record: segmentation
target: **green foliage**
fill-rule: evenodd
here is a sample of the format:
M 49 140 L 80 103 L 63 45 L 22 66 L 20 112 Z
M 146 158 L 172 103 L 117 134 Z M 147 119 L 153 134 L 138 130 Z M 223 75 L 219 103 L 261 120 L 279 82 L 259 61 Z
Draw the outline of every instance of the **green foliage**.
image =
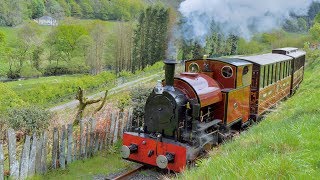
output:
M 300 17 L 299 18 L 287 20 L 285 22 L 283 25 L 283 29 L 288 32 L 306 32 L 308 28 L 307 26 L 307 22 L 304 18 Z
M 133 49 L 132 57 L 133 67 L 132 72 L 145 68 L 148 65 L 152 65 L 156 62 L 165 58 L 165 52 L 167 48 L 167 43 L 169 15 L 169 9 L 159 6 L 151 6 L 141 13 L 139 18 L 137 27 L 134 32 Z
M 320 41 L 320 23 L 315 23 L 311 29 L 310 28 L 310 33 L 314 40 L 319 41 Z
M 128 161 L 123 161 L 119 153 L 112 153 L 104 151 L 98 153 L 97 156 L 92 157 L 85 160 L 86 161 L 80 160 L 76 161 L 68 165 L 65 170 L 59 169 L 50 171 L 44 175 L 38 175 L 31 178 L 33 180 L 41 180 L 45 179 L 50 180 L 54 180 L 59 179 L 59 180 L 82 179 L 94 179 L 98 175 L 106 176 L 111 173 L 117 173 L 120 169 L 124 169 L 130 167 Z M 116 152 L 119 152 L 119 149 L 115 149 Z
M 264 47 L 264 45 L 263 44 L 256 41 L 252 40 L 248 42 L 248 41 L 242 38 L 240 38 L 238 48 L 238 54 L 240 55 L 244 55 L 253 54 L 263 51 Z
M 107 86 L 117 78 L 113 73 L 109 72 L 104 72 L 94 76 L 88 75 L 84 75 L 78 78 L 76 78 L 70 81 L 69 80 L 65 81 L 60 81 L 62 82 L 57 81 L 50 84 L 46 83 L 39 83 L 38 85 L 31 88 L 22 90 L 17 92 L 21 99 L 31 104 L 37 104 L 35 105 L 45 106 L 63 101 L 63 100 L 73 98 L 77 91 L 79 86 L 85 89 L 92 90 Z
M 122 113 L 123 111 L 130 103 L 130 95 L 128 94 L 124 94 L 119 97 L 117 97 L 117 106 L 120 110 Z
M 7 120 L 9 126 L 18 131 L 19 130 L 26 133 L 30 135 L 35 132 L 39 133 L 47 129 L 48 126 L 52 116 L 50 112 L 47 110 L 35 106 L 32 106 L 28 107 L 12 108 L 8 110 L 8 116 Z
M 44 1 L 42 0 L 32 0 L 31 3 L 31 7 L 30 7 L 32 12 L 31 17 L 33 19 L 35 19 L 43 16 L 45 11 Z
M 5 113 L 6 113 L 7 110 L 14 107 L 18 107 L 22 106 L 26 104 L 12 89 L 5 84 L 4 83 L 0 83 L 0 103 L 1 101 L 0 110 L 0 114 Z
M 320 23 L 320 13 L 318 13 L 314 19 L 314 23 Z
M 142 120 L 144 117 L 144 112 L 146 102 L 148 97 L 152 91 L 152 88 L 145 86 L 140 86 L 133 89 L 131 89 L 130 94 L 132 103 L 133 111 L 133 119 L 138 120 Z
M 38 70 L 35 68 L 31 66 L 24 66 L 21 70 L 19 75 L 22 77 L 38 77 L 42 75 L 42 73 Z
M 311 20 L 313 20 L 320 11 L 320 3 L 316 1 L 313 1 L 310 6 L 308 12 L 308 18 Z
M 65 16 L 66 11 L 64 11 L 63 7 L 55 0 L 47 0 L 45 4 L 46 8 L 46 12 L 47 12 L 53 16 L 54 17 L 59 19 Z
M 70 62 L 73 57 L 76 57 L 80 55 L 76 52 L 79 47 L 78 41 L 80 37 L 84 35 L 88 35 L 88 31 L 87 30 L 83 25 L 71 24 L 69 25 L 60 25 L 52 32 L 51 37 L 47 42 L 49 46 L 51 46 L 54 56 L 51 56 L 51 59 L 55 61 L 58 65 L 60 59 Z
M 306 69 L 304 81 L 295 95 L 279 106 L 260 123 L 252 127 L 247 131 L 241 134 L 241 136 L 219 147 L 212 150 L 210 158 L 203 159 L 197 163 L 198 167 L 185 172 L 180 178 L 183 179 L 196 179 L 200 177 L 203 179 L 313 179 L 320 176 L 319 165 L 320 153 L 319 155 L 320 142 L 319 135 L 320 113 L 319 109 L 320 103 L 319 99 L 320 95 L 319 86 L 320 88 L 320 81 L 316 78 L 320 76 L 320 67 L 319 60 L 311 70 L 310 66 Z
M 233 34 L 229 34 L 228 37 L 221 33 L 217 30 L 218 31 L 214 31 L 207 37 L 206 42 L 206 44 L 204 48 L 205 49 L 205 53 L 212 57 L 213 56 L 215 57 L 220 56 L 233 55 L 237 54 L 238 49 L 238 45 L 239 37 Z M 202 53 L 200 57 L 202 57 L 203 54 Z M 196 58 L 194 55 L 192 58 Z
M 126 78 L 132 76 L 132 73 L 129 71 L 122 71 L 119 73 L 119 77 L 122 77 Z
M 88 73 L 89 71 L 89 67 L 86 66 L 81 64 L 70 64 L 72 65 L 62 64 L 58 65 L 54 64 L 49 64 L 45 69 L 43 74 L 47 76 L 65 75 L 66 74 L 79 74 Z

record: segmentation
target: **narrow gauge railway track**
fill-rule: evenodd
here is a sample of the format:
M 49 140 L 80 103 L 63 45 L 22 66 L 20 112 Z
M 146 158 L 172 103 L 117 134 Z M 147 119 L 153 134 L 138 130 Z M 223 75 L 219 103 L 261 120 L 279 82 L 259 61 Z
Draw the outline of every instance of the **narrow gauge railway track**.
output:
M 121 174 L 114 175 L 110 175 L 105 179 L 110 180 L 127 180 L 131 178 L 129 177 L 131 177 L 138 173 L 145 168 L 147 167 L 144 165 L 138 164 L 140 165 L 138 165 L 134 168 L 127 171 L 121 173 Z

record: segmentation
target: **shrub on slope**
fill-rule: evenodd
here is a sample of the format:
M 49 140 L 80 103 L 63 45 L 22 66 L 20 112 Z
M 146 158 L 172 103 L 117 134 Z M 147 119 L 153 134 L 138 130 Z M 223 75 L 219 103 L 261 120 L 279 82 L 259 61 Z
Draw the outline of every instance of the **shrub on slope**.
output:
M 19 96 L 16 93 L 5 84 L 4 83 L 0 83 L 0 104 L 1 102 L 0 109 L 0 114 L 1 114 L 5 113 L 7 109 L 14 107 L 18 107 L 26 104 L 24 102 L 21 98 L 20 100 Z

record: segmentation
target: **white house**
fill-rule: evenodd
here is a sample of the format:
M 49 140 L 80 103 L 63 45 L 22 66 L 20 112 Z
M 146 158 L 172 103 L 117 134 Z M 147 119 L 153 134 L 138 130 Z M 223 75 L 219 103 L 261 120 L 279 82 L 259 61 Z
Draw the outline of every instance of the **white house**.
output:
M 58 24 L 57 20 L 49 16 L 43 16 L 37 19 L 34 20 L 40 25 L 55 26 L 59 25 Z

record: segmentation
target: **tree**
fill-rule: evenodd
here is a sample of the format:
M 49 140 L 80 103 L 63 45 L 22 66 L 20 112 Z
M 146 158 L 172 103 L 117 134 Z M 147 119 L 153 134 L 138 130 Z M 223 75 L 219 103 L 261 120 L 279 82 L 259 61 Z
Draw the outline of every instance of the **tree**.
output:
M 314 23 L 320 23 L 320 13 L 318 13 L 315 17 L 314 19 Z
M 313 1 L 310 6 L 308 12 L 308 16 L 311 22 L 315 17 L 320 11 L 320 3 L 315 1 Z
M 80 1 L 80 6 L 82 10 L 82 13 L 85 18 L 93 18 L 94 16 L 94 10 L 89 0 L 84 0 Z
M 38 25 L 34 22 L 30 21 L 23 25 L 23 27 L 18 30 L 17 35 L 17 40 L 15 43 L 11 44 L 11 49 L 9 53 L 9 69 L 7 75 L 11 78 L 15 78 L 20 77 L 20 75 L 21 71 L 24 66 L 25 63 L 30 60 L 34 61 L 38 61 L 36 66 L 39 65 L 39 61 L 40 59 L 35 60 L 33 56 L 33 51 L 41 46 L 42 42 L 41 37 L 40 39 L 41 32 Z
M 202 49 L 199 43 L 197 42 L 195 42 L 192 49 L 192 59 L 197 59 L 202 58 L 203 54 Z
M 21 23 L 23 19 L 23 4 L 22 0 L 12 0 L 4 2 L 4 4 L 6 11 L 4 15 L 5 17 L 5 21 L 7 26 L 15 26 Z
M 41 17 L 42 17 L 45 11 L 45 6 L 43 0 L 32 0 L 31 3 L 31 10 L 32 12 L 31 17 L 34 19 Z
M 120 72 L 124 70 L 129 72 L 132 68 L 132 53 L 131 51 L 133 42 L 132 35 L 133 35 L 133 31 L 132 24 L 128 22 L 122 22 L 117 25 L 116 29 L 115 29 L 117 34 L 115 55 L 115 69 L 117 74 Z
M 90 32 L 90 36 L 92 40 L 92 42 L 88 49 L 87 58 L 86 63 L 90 66 L 92 75 L 93 74 L 97 74 L 99 73 L 103 70 L 104 64 L 104 57 L 106 41 L 106 33 L 105 26 L 100 21 L 96 21 L 93 25 L 91 30 Z
M 133 51 L 132 57 L 133 67 L 132 71 L 145 68 L 147 65 L 151 65 L 160 60 L 164 60 L 168 42 L 168 31 L 169 13 L 168 9 L 161 6 L 150 6 L 144 11 L 140 15 L 138 19 L 138 24 L 136 29 L 134 30 Z
M 310 33 L 314 40 L 318 41 L 319 43 L 320 39 L 320 23 L 315 23 L 311 29 L 310 28 Z
M 65 12 L 64 10 L 59 3 L 55 0 L 47 0 L 45 4 L 47 13 L 51 14 L 54 17 L 58 19 L 60 19 L 65 16 Z
M 81 8 L 74 0 L 70 0 L 68 1 L 69 3 L 71 15 L 72 16 L 77 17 L 81 17 L 82 15 Z
M 306 32 L 307 30 L 307 23 L 305 19 L 300 17 L 300 18 L 297 19 L 297 25 L 299 28 L 299 32 Z
M 52 33 L 49 38 L 47 43 L 52 47 L 50 55 L 51 53 L 50 59 L 57 62 L 55 63 L 58 65 L 60 60 L 67 61 L 65 62 L 70 62 L 72 58 L 78 57 L 80 56 L 77 50 L 80 48 L 79 42 L 79 38 L 84 35 L 88 35 L 88 31 L 87 30 L 84 26 L 73 24 L 69 25 L 59 25 Z

